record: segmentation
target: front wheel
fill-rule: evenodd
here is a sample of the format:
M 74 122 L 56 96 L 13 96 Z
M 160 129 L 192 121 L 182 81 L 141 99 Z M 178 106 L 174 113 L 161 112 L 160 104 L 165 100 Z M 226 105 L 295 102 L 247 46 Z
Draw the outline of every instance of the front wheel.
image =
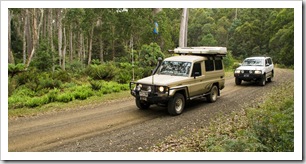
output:
M 144 110 L 149 108 L 150 106 L 151 105 L 147 102 L 139 100 L 141 99 L 136 98 L 136 105 L 139 109 Z
M 184 108 L 185 104 L 185 99 L 183 95 L 179 93 L 176 93 L 173 98 L 169 100 L 168 105 L 168 113 L 172 115 L 177 115 L 181 114 Z
M 266 82 L 266 76 L 265 73 L 261 79 L 260 78 L 259 85 L 264 86 L 265 86 Z
M 242 80 L 236 77 L 235 80 L 235 84 L 237 85 L 241 85 L 242 81 Z
M 218 92 L 219 89 L 218 88 L 216 85 L 213 85 L 211 89 L 210 93 L 207 97 L 207 100 L 210 102 L 215 102 L 217 100 Z

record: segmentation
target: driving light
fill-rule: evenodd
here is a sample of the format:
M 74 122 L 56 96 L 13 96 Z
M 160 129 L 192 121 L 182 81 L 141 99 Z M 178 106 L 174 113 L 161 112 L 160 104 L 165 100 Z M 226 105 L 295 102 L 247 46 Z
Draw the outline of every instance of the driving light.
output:
M 159 92 L 164 92 L 164 88 L 165 87 L 161 86 L 158 88 Z
M 261 70 L 255 70 L 255 74 L 261 74 L 262 73 Z
M 140 91 L 142 87 L 141 83 L 140 85 L 139 83 L 136 88 L 137 91 Z

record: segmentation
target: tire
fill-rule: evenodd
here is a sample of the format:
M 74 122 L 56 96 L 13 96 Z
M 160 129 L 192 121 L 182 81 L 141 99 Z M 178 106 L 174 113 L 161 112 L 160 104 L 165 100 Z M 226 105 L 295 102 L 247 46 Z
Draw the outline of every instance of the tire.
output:
M 140 110 L 144 110 L 149 108 L 150 106 L 150 104 L 146 102 L 139 100 L 141 99 L 136 98 L 136 105 Z
M 217 99 L 219 89 L 218 88 L 216 85 L 213 85 L 208 96 L 207 97 L 208 102 L 211 102 L 212 103 L 216 101 Z
M 265 86 L 266 82 L 266 76 L 265 73 L 261 79 L 260 78 L 259 85 L 264 86 Z
M 270 78 L 268 78 L 268 82 L 272 82 L 272 80 L 274 76 L 274 71 L 272 71 L 272 74 Z
M 235 80 L 235 84 L 237 85 L 241 85 L 242 81 L 242 80 L 236 77 Z
M 177 115 L 181 114 L 184 109 L 185 105 L 185 99 L 183 95 L 179 93 L 176 93 L 173 98 L 169 100 L 168 105 L 168 113 L 171 115 Z

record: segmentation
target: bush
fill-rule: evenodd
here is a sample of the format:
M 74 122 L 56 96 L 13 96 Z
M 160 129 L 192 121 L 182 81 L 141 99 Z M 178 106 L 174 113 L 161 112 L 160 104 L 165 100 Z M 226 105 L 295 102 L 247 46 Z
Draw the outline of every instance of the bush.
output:
M 8 64 L 8 74 L 12 77 L 16 75 L 17 73 L 22 72 L 24 71 L 25 67 L 25 65 L 21 63 L 17 63 L 19 64 L 14 65 L 16 64 Z
M 70 82 L 71 80 L 71 76 L 69 72 L 62 70 L 56 70 L 53 75 L 53 79 L 60 80 L 58 81 L 65 82 Z
M 72 94 L 76 100 L 77 99 L 83 100 L 88 98 L 89 97 L 93 96 L 94 93 L 93 92 L 88 86 L 84 85 L 82 86 L 75 87 L 77 88 L 72 92 Z
M 39 97 L 35 97 L 27 100 L 25 104 L 25 106 L 33 108 L 34 107 L 41 106 L 41 105 L 49 103 L 49 100 L 47 95 L 45 96 Z
M 50 93 L 47 94 L 48 98 L 48 101 L 51 102 L 55 102 L 57 99 L 57 97 L 60 92 L 60 90 L 56 88 L 54 89 L 48 92 Z
M 85 71 L 88 76 L 95 80 L 112 80 L 115 76 L 118 71 L 118 70 L 113 62 L 109 62 L 101 65 L 91 65 L 86 68 L 86 71 Z
M 56 101 L 63 102 L 67 103 L 68 102 L 72 101 L 74 99 L 74 95 L 73 94 L 68 92 L 69 93 L 63 93 L 59 95 L 56 97 Z
M 101 89 L 103 85 L 101 81 L 89 80 L 89 81 L 91 85 L 92 90 L 100 90 Z

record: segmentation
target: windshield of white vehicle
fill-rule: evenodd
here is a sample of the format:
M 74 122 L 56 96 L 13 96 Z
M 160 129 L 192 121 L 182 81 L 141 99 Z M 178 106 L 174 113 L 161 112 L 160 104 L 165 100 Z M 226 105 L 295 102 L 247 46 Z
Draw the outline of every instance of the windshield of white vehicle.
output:
M 263 66 L 263 60 L 261 59 L 245 59 L 243 63 L 241 64 L 244 66 Z
M 164 61 L 159 68 L 156 74 L 164 75 L 181 76 L 188 76 L 190 71 L 191 66 L 191 62 L 172 61 Z

